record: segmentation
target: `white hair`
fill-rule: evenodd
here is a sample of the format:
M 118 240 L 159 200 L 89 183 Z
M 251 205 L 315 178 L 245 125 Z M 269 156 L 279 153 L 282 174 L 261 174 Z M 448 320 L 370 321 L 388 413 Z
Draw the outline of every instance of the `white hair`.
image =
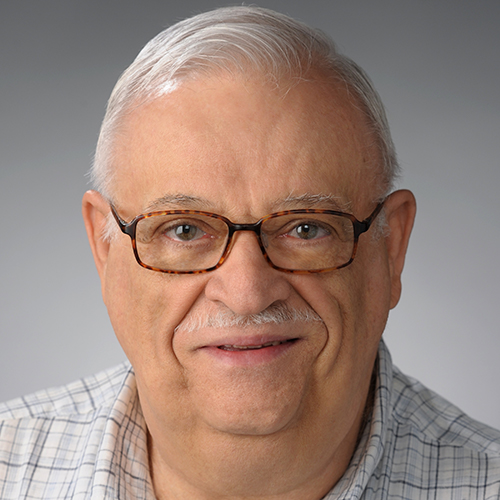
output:
M 245 316 L 235 313 L 229 309 L 221 306 L 215 310 L 205 310 L 194 313 L 190 312 L 175 329 L 175 333 L 181 332 L 186 333 L 190 333 L 201 329 L 210 328 L 216 329 L 238 327 L 238 328 L 255 327 L 270 324 L 282 324 L 288 322 L 323 322 L 322 318 L 311 308 L 301 309 L 296 308 L 284 302 L 278 302 L 272 304 L 267 308 L 261 312 Z
M 399 171 L 396 155 L 382 101 L 365 72 L 352 60 L 338 52 L 332 40 L 323 33 L 280 13 L 257 7 L 238 6 L 222 8 L 201 14 L 178 23 L 160 33 L 148 43 L 118 81 L 111 95 L 101 129 L 91 174 L 94 187 L 106 197 L 112 200 L 113 158 L 113 143 L 123 117 L 134 107 L 168 93 L 188 79 L 220 72 L 230 72 L 243 73 L 256 71 L 268 80 L 278 84 L 282 81 L 298 81 L 306 76 L 310 70 L 318 70 L 343 81 L 355 98 L 357 106 L 365 113 L 377 145 L 382 162 L 381 182 L 385 195 L 391 190 Z

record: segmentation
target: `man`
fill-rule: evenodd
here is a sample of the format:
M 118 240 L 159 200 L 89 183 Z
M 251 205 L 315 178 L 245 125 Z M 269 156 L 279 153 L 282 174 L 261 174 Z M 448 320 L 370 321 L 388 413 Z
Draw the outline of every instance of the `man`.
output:
M 4 405 L 0 427 L 0 498 L 310 499 L 365 498 L 497 498 L 500 494 L 500 433 L 473 421 L 435 394 L 397 372 L 381 339 L 389 311 L 399 301 L 404 260 L 415 213 L 415 199 L 408 190 L 391 191 L 398 167 L 382 106 L 366 75 L 321 34 L 282 15 L 256 8 L 236 7 L 206 13 L 173 26 L 151 41 L 121 78 L 112 94 L 100 135 L 93 172 L 96 190 L 85 193 L 82 211 L 112 324 L 130 363 L 60 389 L 46 391 Z

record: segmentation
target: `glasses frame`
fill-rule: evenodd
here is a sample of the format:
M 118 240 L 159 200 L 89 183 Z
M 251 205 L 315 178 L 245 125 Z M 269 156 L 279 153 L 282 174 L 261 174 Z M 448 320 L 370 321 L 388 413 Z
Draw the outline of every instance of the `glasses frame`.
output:
M 228 256 L 232 247 L 234 234 L 239 231 L 250 231 L 255 233 L 263 256 L 272 268 L 283 272 L 295 274 L 312 274 L 329 272 L 346 267 L 352 263 L 356 255 L 360 235 L 368 231 L 373 222 L 382 210 L 385 200 L 379 203 L 368 217 L 361 221 L 351 214 L 338 211 L 323 209 L 305 209 L 287 210 L 273 213 L 266 216 L 254 223 L 246 224 L 238 224 L 234 223 L 224 216 L 209 212 L 193 210 L 179 210 L 155 211 L 138 215 L 128 223 L 121 218 L 114 206 L 110 203 L 111 211 L 122 232 L 131 238 L 134 255 L 139 265 L 147 269 L 168 274 L 198 274 L 205 273 L 215 270 L 221 266 Z M 322 269 L 306 270 L 288 269 L 277 266 L 272 262 L 267 253 L 261 237 L 261 227 L 264 222 L 270 219 L 290 214 L 326 214 L 344 217 L 350 220 L 353 225 L 354 233 L 353 249 L 349 261 L 343 265 Z M 139 257 L 136 241 L 136 232 L 138 223 L 144 219 L 163 215 L 203 215 L 223 221 L 229 229 L 227 242 L 222 255 L 216 265 L 206 269 L 190 271 L 182 271 L 166 270 L 145 264 Z

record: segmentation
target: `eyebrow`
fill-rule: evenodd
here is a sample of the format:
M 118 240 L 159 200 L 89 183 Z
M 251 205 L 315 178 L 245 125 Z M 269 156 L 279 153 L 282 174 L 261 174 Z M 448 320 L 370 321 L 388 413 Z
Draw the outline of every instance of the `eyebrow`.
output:
M 339 196 L 328 194 L 312 194 L 306 193 L 301 195 L 293 195 L 291 194 L 284 199 L 276 202 L 273 206 L 273 210 L 279 208 L 283 210 L 298 208 L 298 209 L 305 208 L 322 208 L 340 211 L 347 211 L 352 209 L 351 203 L 345 201 Z
M 145 209 L 148 212 L 163 210 L 182 208 L 185 208 L 197 210 L 207 210 L 211 205 L 209 201 L 203 198 L 184 194 L 167 195 L 168 194 L 152 201 Z
M 350 202 L 345 202 L 341 197 L 328 194 L 312 194 L 307 193 L 299 195 L 290 194 L 286 198 L 277 200 L 271 204 L 270 212 L 275 212 L 283 210 L 318 208 L 328 209 L 338 211 L 348 211 L 352 208 Z M 173 209 L 182 209 L 201 210 L 208 211 L 213 210 L 214 206 L 210 201 L 202 197 L 194 196 L 180 193 L 175 195 L 168 194 L 154 200 L 145 208 L 145 212 L 159 211 Z

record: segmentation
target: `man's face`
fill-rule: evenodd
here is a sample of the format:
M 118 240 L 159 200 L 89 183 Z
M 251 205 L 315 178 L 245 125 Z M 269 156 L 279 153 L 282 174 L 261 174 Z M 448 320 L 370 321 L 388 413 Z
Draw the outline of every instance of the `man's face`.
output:
M 108 244 L 98 242 L 96 252 L 105 300 L 115 332 L 135 370 L 142 407 L 152 435 L 169 432 L 172 450 L 185 446 L 199 447 L 223 436 L 288 436 L 302 454 L 328 439 L 339 447 L 344 440 L 354 442 L 365 403 L 378 344 L 390 308 L 397 302 L 400 265 L 396 263 L 384 237 L 373 238 L 373 229 L 360 237 L 357 256 L 350 266 L 333 272 L 301 275 L 284 273 L 269 267 L 261 253 L 254 233 L 237 232 L 228 258 L 219 269 L 205 274 L 169 275 L 141 268 L 135 260 L 129 238 L 121 233 Z M 218 213 L 237 223 L 251 223 L 274 211 L 314 207 L 347 210 L 362 221 L 375 208 L 377 152 L 362 113 L 349 102 L 347 92 L 320 80 L 300 83 L 286 92 L 262 83 L 258 78 L 204 78 L 181 86 L 170 94 L 133 111 L 125 121 L 116 142 L 114 200 L 119 215 L 127 221 L 139 214 L 152 210 L 193 209 Z M 219 312 L 245 316 L 259 314 L 279 304 L 316 313 L 322 321 L 293 321 L 215 328 L 202 323 L 205 316 Z M 200 321 L 194 328 L 184 328 L 194 318 Z M 110 208 L 101 203 L 99 210 L 104 214 Z

